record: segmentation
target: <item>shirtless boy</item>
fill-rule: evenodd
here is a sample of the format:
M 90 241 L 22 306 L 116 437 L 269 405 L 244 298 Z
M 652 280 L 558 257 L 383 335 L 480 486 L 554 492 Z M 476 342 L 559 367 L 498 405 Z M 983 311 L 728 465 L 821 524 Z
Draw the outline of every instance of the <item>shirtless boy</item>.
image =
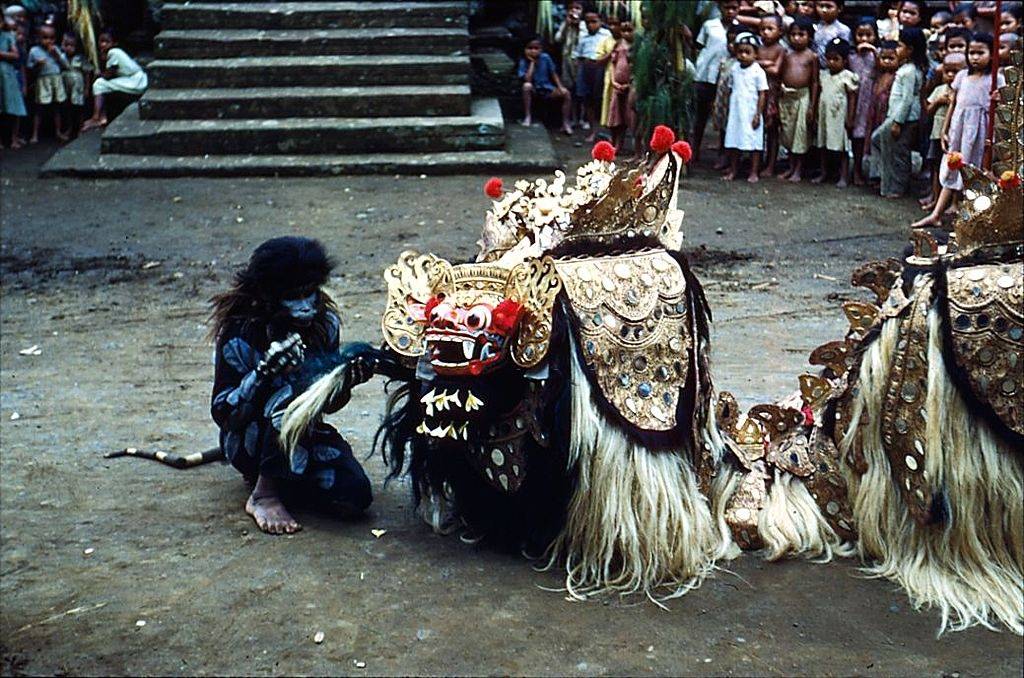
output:
M 781 73 L 782 92 L 779 104 L 780 129 L 780 141 L 790 154 L 790 168 L 779 177 L 794 182 L 801 182 L 804 160 L 810 144 L 810 132 L 814 125 L 818 99 L 818 77 L 819 67 L 817 54 L 809 47 L 813 39 L 814 27 L 812 21 L 798 16 L 789 29 L 788 38 L 791 50 L 783 59 Z
M 780 76 L 786 50 L 780 42 L 783 32 L 783 21 L 777 14 L 762 17 L 759 28 L 761 44 L 757 52 L 757 61 L 767 75 L 769 88 L 764 109 L 764 128 L 766 136 L 766 164 L 759 175 L 768 177 L 773 176 L 778 153 L 779 139 L 779 126 L 778 107 L 780 91 Z

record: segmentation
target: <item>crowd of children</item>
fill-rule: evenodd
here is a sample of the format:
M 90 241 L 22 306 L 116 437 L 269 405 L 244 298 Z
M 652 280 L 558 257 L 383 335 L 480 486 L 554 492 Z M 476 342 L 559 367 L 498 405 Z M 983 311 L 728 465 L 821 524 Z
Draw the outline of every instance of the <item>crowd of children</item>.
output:
M 696 3 L 704 16 L 692 43 L 693 112 L 690 131 L 695 161 L 700 159 L 709 122 L 719 141 L 716 167 L 728 181 L 744 175 L 749 183 L 775 175 L 792 182 L 875 185 L 882 196 L 895 199 L 909 193 L 919 172 L 928 179 L 920 204 L 929 213 L 917 226 L 938 225 L 962 185 L 950 157 L 981 166 L 993 96 L 992 61 L 997 49 L 1001 63 L 1007 63 L 1010 50 L 1021 48 L 1021 2 L 1005 0 L 997 17 L 995 2 L 948 2 L 948 10 L 935 11 L 920 0 L 877 2 L 877 14 L 849 20 L 843 0 L 719 0 Z M 634 24 L 617 15 L 601 16 L 590 4 L 572 2 L 554 39 L 561 48 L 560 70 L 536 39 L 528 45 L 519 68 L 524 90 L 525 124 L 533 123 L 532 108 L 538 96 L 556 100 L 562 112 L 562 131 L 571 135 L 575 125 L 589 132 L 587 141 L 594 140 L 599 124 L 607 128 L 613 144 L 620 148 L 635 119 L 630 66 Z M 997 23 L 1001 33 L 997 45 L 991 35 Z
M 80 132 L 107 124 L 105 94 L 120 92 L 133 97 L 141 96 L 148 84 L 145 72 L 130 56 L 117 46 L 112 31 L 101 31 L 97 37 L 97 52 L 100 69 L 98 74 L 90 60 L 85 56 L 80 38 L 73 32 L 59 33 L 53 16 L 33 17 L 20 5 L 10 5 L 3 8 L 0 30 L 0 114 L 4 118 L 0 130 L 0 148 L 8 146 L 13 149 L 38 142 L 44 125 L 52 127 L 54 137 L 63 142 Z

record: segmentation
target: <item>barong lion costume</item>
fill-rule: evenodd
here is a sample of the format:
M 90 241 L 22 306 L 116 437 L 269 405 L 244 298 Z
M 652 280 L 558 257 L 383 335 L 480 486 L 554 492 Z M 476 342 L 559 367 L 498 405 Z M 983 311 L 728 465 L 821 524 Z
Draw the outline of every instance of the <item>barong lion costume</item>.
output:
M 378 435 L 393 477 L 408 471 L 424 516 L 435 530 L 503 540 L 566 570 L 566 588 L 574 599 L 605 591 L 642 592 L 656 600 L 683 594 L 743 547 L 772 559 L 799 554 L 823 559 L 860 553 L 871 573 L 898 581 L 916 605 L 940 607 L 944 628 L 1002 624 L 1019 634 L 1024 630 L 1024 473 L 1022 469 L 1022 356 L 1021 94 L 1018 55 L 1000 111 L 999 186 L 976 172 L 964 217 L 957 225 L 958 250 L 919 252 L 906 268 L 894 260 L 858 268 L 852 281 L 875 291 L 878 304 L 851 302 L 843 307 L 852 325 L 847 337 L 814 350 L 810 360 L 821 372 L 803 375 L 796 395 L 740 414 L 731 395 L 714 396 L 708 358 L 710 313 L 699 283 L 680 253 L 682 212 L 675 208 L 682 149 L 666 149 L 646 166 L 619 169 L 607 158 L 581 167 L 571 188 L 561 173 L 552 181 L 518 182 L 488 213 L 477 261 L 461 265 L 407 251 L 385 272 L 389 299 L 381 322 L 385 348 L 371 354 L 378 367 L 400 382 Z M 347 383 L 347 365 L 345 361 L 294 401 L 287 411 L 281 435 L 289 446 Z

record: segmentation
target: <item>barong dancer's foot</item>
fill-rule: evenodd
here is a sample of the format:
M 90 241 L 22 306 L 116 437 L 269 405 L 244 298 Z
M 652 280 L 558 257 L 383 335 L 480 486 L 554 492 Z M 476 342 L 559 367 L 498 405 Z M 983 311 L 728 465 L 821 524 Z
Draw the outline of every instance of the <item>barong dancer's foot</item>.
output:
M 289 513 L 278 495 L 276 485 L 273 480 L 260 475 L 245 505 L 245 512 L 251 516 L 259 528 L 264 532 L 270 534 L 292 534 L 302 529 L 300 524 Z

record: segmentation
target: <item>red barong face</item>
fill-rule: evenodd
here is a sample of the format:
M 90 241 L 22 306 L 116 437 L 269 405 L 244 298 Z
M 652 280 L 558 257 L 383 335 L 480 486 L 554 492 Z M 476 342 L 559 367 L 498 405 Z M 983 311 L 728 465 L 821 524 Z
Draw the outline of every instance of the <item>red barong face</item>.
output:
M 523 311 L 522 305 L 506 298 L 496 304 L 484 300 L 470 304 L 458 304 L 446 294 L 438 293 L 423 306 L 413 303 L 409 305 L 410 316 L 425 325 L 424 337 L 427 355 L 435 372 L 443 376 L 478 376 L 492 370 L 508 359 L 510 342 L 518 328 Z

